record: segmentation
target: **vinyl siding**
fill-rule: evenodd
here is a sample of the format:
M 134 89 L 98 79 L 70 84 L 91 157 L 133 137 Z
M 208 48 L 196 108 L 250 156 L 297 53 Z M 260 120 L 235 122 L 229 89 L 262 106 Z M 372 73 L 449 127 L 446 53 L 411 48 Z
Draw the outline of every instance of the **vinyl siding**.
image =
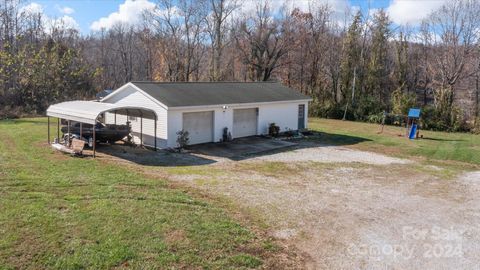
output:
M 308 101 L 297 101 L 262 104 L 244 104 L 230 105 L 224 110 L 222 105 L 202 106 L 187 108 L 170 108 L 168 111 L 159 104 L 147 96 L 138 91 L 132 85 L 127 85 L 125 89 L 109 98 L 105 102 L 128 106 L 143 108 L 147 108 L 155 111 L 158 117 L 157 126 L 157 148 L 176 147 L 177 132 L 183 128 L 183 113 L 190 112 L 213 111 L 213 116 L 214 142 L 218 142 L 222 140 L 223 130 L 226 126 L 231 133 L 233 126 L 233 109 L 241 109 L 258 108 L 259 112 L 257 126 L 257 135 L 268 134 L 268 127 L 271 123 L 275 123 L 280 127 L 281 131 L 294 130 L 298 129 L 298 104 L 304 104 L 306 113 L 305 118 L 305 128 L 307 128 L 308 114 Z M 149 119 L 144 119 L 143 123 L 144 145 L 154 146 L 154 121 Z M 140 120 L 139 118 L 131 122 L 135 143 L 140 143 Z M 114 123 L 114 113 L 106 113 L 106 123 Z M 127 116 L 117 115 L 117 123 L 125 123 L 127 120 Z
M 272 104 L 264 105 L 260 107 L 259 114 L 259 130 L 258 128 L 260 134 L 268 134 L 268 128 L 271 123 L 275 123 L 276 125 L 280 127 L 280 131 L 283 132 L 290 130 L 298 130 L 298 107 L 301 103 L 305 105 L 305 128 L 307 128 L 308 116 L 308 102 L 291 102 L 293 103 Z
M 223 130 L 226 126 L 230 132 L 232 132 L 233 126 L 233 110 L 238 109 L 259 108 L 259 112 L 257 125 L 257 135 L 268 134 L 268 128 L 271 123 L 276 123 L 280 128 L 282 132 L 289 130 L 298 130 L 298 105 L 303 104 L 305 105 L 305 128 L 307 128 L 308 116 L 308 102 L 290 102 L 286 103 L 253 105 L 240 105 L 230 106 L 224 110 L 221 105 L 215 108 L 210 107 L 203 109 L 199 108 L 191 109 L 172 109 L 168 111 L 168 134 L 167 147 L 176 147 L 176 133 L 183 128 L 183 113 L 187 112 L 214 111 L 214 142 L 218 142 L 221 141 L 223 134 Z
M 157 123 L 157 148 L 163 148 L 167 146 L 167 110 L 162 107 L 146 96 L 131 86 L 127 86 L 127 88 L 122 90 L 121 92 L 113 96 L 104 102 L 128 106 L 151 109 L 156 112 L 158 118 Z M 145 145 L 154 146 L 154 120 L 150 119 L 143 119 L 143 140 Z M 140 143 L 140 126 L 141 122 L 139 117 L 135 120 L 130 120 L 135 143 Z M 110 124 L 114 124 L 114 113 L 106 113 L 106 123 Z M 117 115 L 117 124 L 123 124 L 127 122 L 127 117 L 124 115 Z

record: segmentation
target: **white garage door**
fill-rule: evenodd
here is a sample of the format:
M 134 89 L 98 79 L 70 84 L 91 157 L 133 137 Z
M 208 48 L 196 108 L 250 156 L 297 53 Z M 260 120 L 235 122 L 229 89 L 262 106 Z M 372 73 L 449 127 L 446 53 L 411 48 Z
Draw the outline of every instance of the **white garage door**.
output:
M 233 112 L 233 136 L 234 138 L 250 136 L 257 135 L 257 108 L 253 108 L 249 109 L 235 109 Z
M 204 112 L 183 113 L 183 129 L 189 132 L 189 144 L 196 144 L 209 142 L 213 142 L 213 111 L 207 111 Z

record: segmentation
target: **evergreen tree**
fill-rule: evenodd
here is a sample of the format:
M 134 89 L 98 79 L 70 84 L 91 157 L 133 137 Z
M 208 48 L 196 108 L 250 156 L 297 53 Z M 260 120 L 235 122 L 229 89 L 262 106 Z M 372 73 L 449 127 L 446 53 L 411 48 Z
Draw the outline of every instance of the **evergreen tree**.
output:
M 354 17 L 352 22 L 348 29 L 344 42 L 343 46 L 343 50 L 342 57 L 340 65 L 340 80 L 341 102 L 343 107 L 350 99 L 352 94 L 352 90 L 353 82 L 354 75 L 358 76 L 360 66 L 361 58 L 361 48 L 362 26 L 362 15 L 359 10 Z M 359 85 L 359 80 L 355 80 L 355 86 Z
M 405 36 L 403 32 L 400 32 L 398 40 L 396 43 L 396 50 L 395 67 L 393 72 L 393 76 L 392 80 L 395 85 L 395 90 L 391 94 L 391 112 L 395 114 L 406 114 L 409 108 L 414 107 L 416 103 L 416 98 L 415 94 L 409 92 L 408 79 L 408 43 Z
M 380 9 L 374 16 L 373 21 L 370 60 L 366 71 L 365 92 L 362 96 L 363 101 L 360 115 L 366 116 L 378 113 L 386 109 L 389 103 L 391 90 L 390 79 L 390 69 L 388 52 L 389 44 L 389 40 L 391 33 L 389 28 L 391 23 L 385 11 Z

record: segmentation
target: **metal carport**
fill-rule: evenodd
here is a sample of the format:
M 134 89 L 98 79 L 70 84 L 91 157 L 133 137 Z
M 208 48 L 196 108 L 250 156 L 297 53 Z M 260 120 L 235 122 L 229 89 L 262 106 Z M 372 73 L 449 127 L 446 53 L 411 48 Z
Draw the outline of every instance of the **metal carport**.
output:
M 115 115 L 115 125 L 116 123 L 116 114 L 128 116 L 140 117 L 141 122 L 140 127 L 141 125 L 141 143 L 143 143 L 143 119 L 145 118 L 154 120 L 154 143 L 155 151 L 157 148 L 157 142 L 156 138 L 157 128 L 157 115 L 153 110 L 144 108 L 125 106 L 107 103 L 92 101 L 71 101 L 67 102 L 64 102 L 52 105 L 47 109 L 48 125 L 48 142 L 50 145 L 50 117 L 57 117 L 57 136 L 60 137 L 60 119 L 68 120 L 68 126 L 71 121 L 75 121 L 80 123 L 91 124 L 93 131 L 93 155 L 95 158 L 95 125 L 99 116 L 104 113 L 109 112 L 113 112 Z

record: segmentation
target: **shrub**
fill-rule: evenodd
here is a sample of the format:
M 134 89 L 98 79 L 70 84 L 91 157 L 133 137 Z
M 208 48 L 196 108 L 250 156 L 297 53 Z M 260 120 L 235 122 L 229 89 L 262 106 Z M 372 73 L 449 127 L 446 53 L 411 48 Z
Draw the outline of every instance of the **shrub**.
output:
M 374 97 L 370 95 L 366 95 L 364 96 L 360 96 L 357 100 L 357 101 L 353 107 L 353 111 L 354 117 L 355 119 L 360 120 L 366 121 L 371 115 L 377 115 L 383 112 L 384 108 L 380 101 Z
M 278 136 L 280 131 L 280 127 L 275 124 L 276 123 L 271 123 L 269 126 L 268 133 L 269 131 L 269 136 L 276 137 Z
M 223 129 L 222 140 L 223 142 L 227 142 L 232 140 L 232 136 L 230 132 L 228 131 L 228 127 L 226 127 Z
M 177 141 L 178 148 L 182 149 L 186 147 L 189 143 L 189 132 L 184 130 L 181 130 L 176 133 L 177 134 L 177 138 L 176 143 Z
M 476 134 L 480 134 L 480 117 L 476 117 L 473 122 L 472 128 L 471 129 L 472 133 Z
M 289 138 L 290 138 L 296 135 L 297 133 L 297 131 L 295 131 L 287 127 L 284 129 L 286 130 L 283 134 Z
M 404 93 L 401 88 L 399 88 L 392 92 L 391 98 L 392 108 L 392 113 L 395 114 L 408 114 L 408 110 L 411 108 L 416 107 L 416 95 L 412 93 L 410 94 Z
M 384 115 L 383 113 L 378 113 L 380 114 L 374 114 L 367 116 L 366 121 L 370 123 L 378 123 L 378 124 L 382 123 L 382 122 Z
M 421 118 L 421 122 L 422 129 L 425 129 L 439 131 L 468 131 L 469 129 L 465 118 L 461 109 L 455 107 L 450 110 L 446 112 L 433 106 L 427 106 L 423 108 Z
M 313 101 L 309 106 L 310 114 L 311 115 L 319 117 L 335 119 L 342 119 L 343 117 L 345 106 L 344 104 L 328 102 L 324 102 L 322 103 L 317 101 Z M 347 111 L 346 119 L 353 120 L 353 114 L 349 107 Z
M 406 120 L 406 114 L 387 114 L 385 118 L 385 124 L 388 125 L 405 126 Z

